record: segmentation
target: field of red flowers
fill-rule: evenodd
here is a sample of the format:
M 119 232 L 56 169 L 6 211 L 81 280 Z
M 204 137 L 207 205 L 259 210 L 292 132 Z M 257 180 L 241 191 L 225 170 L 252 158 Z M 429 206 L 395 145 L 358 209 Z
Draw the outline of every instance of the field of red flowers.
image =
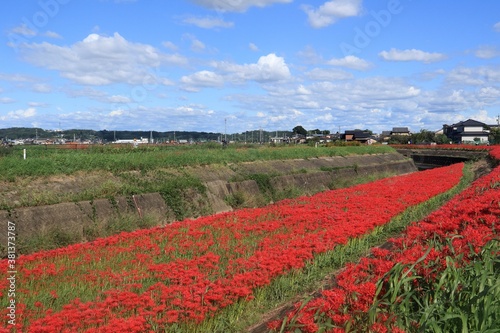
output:
M 362 259 L 359 263 L 347 265 L 343 271 L 336 276 L 337 284 L 335 288 L 323 291 L 321 296 L 309 301 L 296 304 L 295 309 L 284 320 L 272 322 L 269 326 L 271 331 L 290 332 L 333 332 L 337 333 L 350 331 L 391 332 L 404 332 L 400 326 L 408 326 L 425 331 L 422 326 L 428 325 L 432 318 L 416 319 L 412 320 L 397 318 L 388 309 L 406 306 L 405 302 L 416 299 L 416 294 L 426 286 L 438 282 L 439 287 L 444 289 L 444 279 L 454 280 L 452 275 L 440 275 L 443 271 L 451 268 L 453 272 L 476 259 L 489 241 L 498 240 L 498 227 L 500 220 L 500 165 L 489 174 L 477 180 L 467 189 L 423 220 L 409 226 L 401 237 L 391 239 L 385 248 L 373 248 L 371 256 Z M 396 263 L 401 266 L 400 274 L 409 280 L 412 290 L 406 290 L 408 298 L 396 294 L 393 289 L 402 281 L 391 279 Z M 498 299 L 495 304 L 483 303 L 475 311 L 481 313 L 487 309 L 492 312 L 480 322 L 485 328 L 488 320 L 499 323 L 498 310 L 490 310 L 499 306 Z M 453 304 L 447 304 L 448 320 L 457 319 L 459 323 L 456 327 L 461 327 L 467 331 L 467 319 L 472 313 L 453 313 Z M 465 287 L 458 277 L 450 289 L 458 294 Z M 377 301 L 384 293 L 391 294 L 394 298 L 392 304 Z M 500 249 L 497 241 L 489 249 L 498 258 Z M 490 151 L 492 157 L 500 159 L 500 146 Z M 468 304 L 464 307 L 471 307 L 464 312 L 473 312 L 474 306 Z M 480 296 L 473 294 L 472 302 Z M 498 295 L 498 279 L 495 288 Z M 431 306 L 436 300 L 431 300 Z M 429 316 L 429 311 L 424 315 Z
M 314 196 L 285 200 L 263 208 L 247 209 L 185 221 L 162 227 L 121 234 L 92 242 L 16 257 L 16 272 L 15 326 L 9 323 L 8 294 L 9 280 L 0 280 L 2 322 L 0 332 L 150 332 L 165 331 L 184 323 L 200 323 L 237 301 L 253 299 L 257 287 L 269 285 L 272 279 L 302 267 L 317 254 L 333 250 L 350 239 L 363 236 L 407 209 L 448 190 L 458 184 L 462 175 L 463 163 L 451 166 L 386 179 L 345 189 L 324 192 Z M 386 266 L 403 258 L 383 253 L 379 257 L 387 256 Z M 7 260 L 1 260 L 0 269 L 5 272 L 9 270 Z M 360 284 L 359 290 L 373 288 L 372 284 Z M 477 186 L 468 192 L 472 196 L 478 194 Z M 345 280 L 353 288 L 359 288 L 352 280 Z M 361 295 L 358 299 L 363 308 Z M 471 236 L 474 231 L 466 229 Z M 410 261 L 416 257 L 406 256 Z

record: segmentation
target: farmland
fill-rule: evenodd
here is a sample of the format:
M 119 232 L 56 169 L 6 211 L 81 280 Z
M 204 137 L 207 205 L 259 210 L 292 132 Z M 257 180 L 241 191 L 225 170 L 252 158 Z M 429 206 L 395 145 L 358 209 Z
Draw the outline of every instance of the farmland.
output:
M 478 254 L 487 241 L 495 237 L 499 213 L 499 169 L 471 184 L 472 177 L 469 165 L 457 164 L 452 166 L 388 178 L 354 186 L 280 201 L 265 207 L 245 209 L 183 221 L 166 226 L 120 234 L 63 248 L 20 256 L 16 261 L 16 327 L 19 332 L 132 332 L 239 332 L 259 321 L 266 312 L 298 295 L 316 290 L 324 278 L 339 268 L 345 267 L 345 274 L 336 277 L 349 292 L 351 303 L 339 305 L 339 312 L 317 311 L 328 295 L 333 295 L 337 291 L 324 292 L 324 297 L 297 306 L 297 310 L 285 319 L 272 322 L 269 329 L 315 331 L 321 328 L 342 331 L 350 325 L 369 325 L 361 310 L 368 311 L 377 280 L 396 263 L 408 264 L 418 260 L 426 251 L 422 244 L 436 235 L 446 240 L 456 234 L 469 236 L 454 242 L 454 249 L 468 249 L 468 243 L 475 245 L 473 253 Z M 403 248 L 392 254 L 375 250 L 374 255 L 385 261 L 368 282 L 353 281 L 368 264 L 353 271 L 346 262 L 356 261 L 372 247 L 384 243 L 389 237 L 394 248 Z M 123 159 L 94 162 L 88 170 L 114 165 L 109 170 L 131 170 L 158 166 L 156 159 L 146 160 L 142 166 L 132 158 L 125 167 Z M 251 161 L 257 152 L 216 151 L 222 155 L 211 161 L 206 156 L 192 163 L 230 163 L 233 153 L 242 161 Z M 9 313 L 8 280 L 3 279 L 2 306 L 4 319 Z M 281 159 L 306 157 L 296 153 L 275 151 L 257 153 L 274 159 L 278 153 Z M 26 169 L 12 172 L 11 177 L 36 177 Z M 449 225 L 450 215 L 468 217 L 466 225 L 458 218 L 457 225 Z M 383 326 L 402 325 L 396 319 L 372 323 Z M 405 228 L 418 220 L 424 220 L 424 235 L 417 227 Z M 339 154 L 330 150 L 308 152 L 310 158 L 323 154 Z M 377 313 L 379 317 L 392 318 L 391 306 L 384 306 L 388 314 Z M 457 197 L 425 219 L 427 215 L 458 193 Z M 406 250 L 410 243 L 419 246 L 410 256 Z M 64 161 L 59 172 L 74 172 Z M 8 271 L 8 260 L 0 262 L 2 271 Z M 13 327 L 4 321 L 5 332 Z M 407 236 L 397 237 L 406 228 Z M 142 154 L 133 150 L 123 154 Z M 65 157 L 66 152 L 51 152 Z M 471 228 L 480 230 L 483 234 L 474 233 Z M 449 256 L 454 253 L 440 251 Z
M 61 202 L 71 202 L 124 195 L 167 191 L 172 188 L 183 189 L 201 186 L 200 176 L 189 174 L 187 170 L 194 167 L 212 166 L 231 169 L 232 167 L 242 163 L 280 160 L 307 159 L 332 156 L 344 156 L 368 154 L 380 154 L 394 152 L 392 148 L 386 146 L 368 147 L 336 147 L 335 149 L 323 147 L 314 148 L 301 146 L 295 146 L 275 148 L 255 145 L 232 147 L 224 149 L 219 145 L 208 145 L 199 146 L 160 146 L 140 147 L 133 149 L 128 146 L 120 148 L 104 146 L 96 146 L 83 150 L 58 149 L 53 146 L 27 146 L 27 159 L 23 161 L 23 149 L 15 147 L 4 151 L 4 156 L 0 158 L 0 184 L 3 189 L 0 194 L 0 209 L 11 209 L 17 207 L 53 204 Z
M 293 146 L 275 148 L 267 146 L 253 145 L 238 146 L 224 149 L 219 144 L 209 144 L 198 146 L 149 146 L 133 149 L 129 146 L 121 148 L 102 146 L 93 146 L 88 149 L 76 151 L 67 149 L 57 149 L 57 145 L 49 146 L 34 146 L 28 149 L 26 161 L 22 161 L 23 153 L 21 147 L 9 152 L 0 161 L 0 167 L 2 171 L 0 180 L 13 180 L 17 177 L 43 176 L 61 174 L 70 174 L 80 171 L 88 171 L 103 170 L 113 172 L 118 172 L 135 170 L 144 171 L 159 168 L 177 168 L 196 165 L 236 163 L 267 160 L 282 160 L 312 158 L 323 156 L 346 156 L 352 154 L 373 154 L 391 152 L 392 148 L 384 146 L 335 147 L 335 149 L 324 147 L 311 148 L 307 146 Z

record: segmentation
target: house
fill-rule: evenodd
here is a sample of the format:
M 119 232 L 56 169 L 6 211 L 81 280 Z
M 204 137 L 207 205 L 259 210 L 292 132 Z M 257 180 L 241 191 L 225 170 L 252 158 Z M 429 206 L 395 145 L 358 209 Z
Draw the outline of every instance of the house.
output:
M 488 138 L 490 131 L 489 126 L 481 122 L 471 119 L 451 125 L 443 125 L 443 133 L 454 143 L 476 143 L 474 144 L 488 143 Z
M 410 132 L 408 128 L 406 127 L 393 127 L 392 132 L 391 130 L 391 135 L 409 136 L 410 136 Z
M 371 144 L 375 141 L 372 137 L 372 135 L 369 131 L 357 130 L 346 130 L 344 134 L 341 134 L 341 139 L 347 141 L 357 141 L 361 143 L 367 144 Z

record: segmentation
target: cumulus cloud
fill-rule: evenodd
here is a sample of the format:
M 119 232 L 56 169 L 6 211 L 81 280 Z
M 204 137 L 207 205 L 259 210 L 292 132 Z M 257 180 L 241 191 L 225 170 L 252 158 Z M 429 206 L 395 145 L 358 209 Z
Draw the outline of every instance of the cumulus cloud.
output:
M 230 28 L 234 26 L 234 22 L 227 22 L 220 18 L 214 17 L 200 17 L 190 16 L 183 19 L 182 22 L 187 24 L 194 25 L 198 27 L 206 29 L 223 28 Z
M 214 87 L 219 87 L 223 86 L 224 82 L 224 78 L 220 75 L 212 71 L 203 70 L 187 76 L 183 76 L 180 81 L 183 85 L 183 89 L 187 91 L 194 92 L 201 90 L 201 88 Z
M 339 19 L 361 15 L 362 7 L 362 0 L 331 0 L 333 1 L 328 1 L 316 9 L 308 5 L 303 6 L 302 8 L 307 14 L 310 25 L 315 28 L 322 28 L 330 25 L 336 23 Z
M 5 116 L 0 116 L 0 120 L 4 121 L 9 120 L 22 119 L 34 117 L 36 114 L 36 109 L 32 107 L 29 107 L 31 108 L 17 110 L 8 112 Z
M 226 62 L 214 62 L 213 66 L 219 70 L 228 74 L 229 78 L 228 79 L 235 82 L 251 80 L 259 82 L 267 82 L 283 80 L 291 78 L 291 73 L 283 57 L 276 56 L 273 52 L 265 56 L 261 56 L 257 62 L 253 64 L 243 64 L 243 65 Z
M 253 7 L 265 7 L 271 5 L 275 3 L 289 3 L 294 0 L 190 0 L 197 4 L 210 9 L 219 11 L 224 12 L 245 12 L 248 8 Z
M 130 42 L 117 33 L 108 37 L 95 34 L 91 34 L 83 40 L 70 46 L 59 46 L 45 42 L 39 43 L 23 44 L 21 48 L 22 56 L 25 61 L 40 67 L 58 71 L 61 76 L 80 84 L 91 85 L 106 85 L 116 83 L 141 84 L 152 76 L 151 69 L 166 65 L 183 65 L 188 62 L 184 57 L 174 54 L 163 54 L 150 45 Z M 162 79 L 158 79 L 158 83 L 162 83 Z
M 425 52 L 421 50 L 413 49 L 400 50 L 393 48 L 389 51 L 383 51 L 379 53 L 379 56 L 385 60 L 390 61 L 417 61 L 426 63 L 430 63 L 434 62 L 441 61 L 447 58 L 446 55 L 439 53 L 433 53 Z
M 359 58 L 355 56 L 350 55 L 343 58 L 336 58 L 332 59 L 327 62 L 330 65 L 350 68 L 353 69 L 363 71 L 368 69 L 372 67 L 372 65 L 367 61 Z

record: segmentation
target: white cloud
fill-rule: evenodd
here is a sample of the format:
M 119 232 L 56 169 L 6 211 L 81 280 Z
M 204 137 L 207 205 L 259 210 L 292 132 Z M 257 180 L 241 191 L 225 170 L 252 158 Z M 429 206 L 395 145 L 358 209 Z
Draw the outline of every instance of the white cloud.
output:
M 131 98 L 130 98 L 126 96 L 120 95 L 114 95 L 108 97 L 108 102 L 113 103 L 130 103 L 132 102 Z
M 191 41 L 191 50 L 195 52 L 199 52 L 203 51 L 206 47 L 204 43 L 199 40 L 195 39 Z
M 202 88 L 213 87 L 220 87 L 224 85 L 224 80 L 222 76 L 214 72 L 205 70 L 204 71 L 200 71 L 188 76 L 183 76 L 180 81 L 183 85 L 183 90 L 194 92 L 198 91 Z
M 183 19 L 182 21 L 187 24 L 194 25 L 198 27 L 206 29 L 221 28 L 229 28 L 234 26 L 234 22 L 227 22 L 219 18 L 213 17 L 197 17 L 191 16 Z
M 253 7 L 265 7 L 271 5 L 275 3 L 289 3 L 294 0 L 190 0 L 193 2 L 204 7 L 218 11 L 225 12 L 245 12 L 248 8 Z
M 123 110 L 113 110 L 115 111 L 111 111 L 108 115 L 111 117 L 117 117 L 121 116 L 126 112 Z
M 8 112 L 6 116 L 0 116 L 0 120 L 4 121 L 8 120 L 19 119 L 24 119 L 34 117 L 36 114 L 36 109 L 31 107 L 27 109 L 21 109 L 13 111 Z
M 42 102 L 30 102 L 27 104 L 31 107 L 35 107 L 33 108 L 40 107 L 48 107 L 49 105 L 48 103 Z
M 500 87 L 487 86 L 482 88 L 477 91 L 477 98 L 482 102 L 488 104 L 493 104 L 498 101 L 500 101 Z
M 44 33 L 44 36 L 51 38 L 57 39 L 61 39 L 62 37 L 61 35 L 55 32 L 51 31 L 48 31 Z
M 383 51 L 379 53 L 379 56 L 385 60 L 390 61 L 418 61 L 426 63 L 441 61 L 447 58 L 446 55 L 439 53 L 430 53 L 415 49 L 398 50 L 398 49 L 393 48 L 389 51 Z
M 173 51 L 177 51 L 178 49 L 178 47 L 173 43 L 169 41 L 166 41 L 162 43 L 163 46 Z
M 205 44 L 201 41 L 197 39 L 194 35 L 187 33 L 185 35 L 184 33 L 182 37 L 185 41 L 186 39 L 191 41 L 191 45 L 190 48 L 193 52 L 201 52 L 205 50 L 206 48 Z
M 500 22 L 496 22 L 498 23 L 494 24 L 493 28 L 496 32 L 500 32 Z
M 249 49 L 253 51 L 259 51 L 259 48 L 253 43 L 249 43 Z
M 313 120 L 313 122 L 317 123 L 321 123 L 324 126 L 325 123 L 330 123 L 335 119 L 331 113 L 326 113 L 327 114 L 316 116 Z
M 493 58 L 498 57 L 500 56 L 500 51 L 496 46 L 490 45 L 486 45 L 479 47 L 475 52 L 475 56 L 479 58 L 485 59 L 489 59 Z
M 33 89 L 35 92 L 44 93 L 48 93 L 52 92 L 52 88 L 49 84 L 41 83 L 37 83 L 39 84 L 34 84 Z
M 37 35 L 37 32 L 31 29 L 25 24 L 24 23 L 21 25 L 13 28 L 10 32 L 14 34 L 18 34 L 27 37 L 32 37 Z
M 283 80 L 291 78 L 291 73 L 283 57 L 276 56 L 273 52 L 265 56 L 261 56 L 257 62 L 253 64 L 246 64 L 242 65 L 225 62 L 214 62 L 213 66 L 218 69 L 229 74 L 229 80 L 236 82 L 251 80 L 259 82 L 267 82 Z
M 310 25 L 315 28 L 322 28 L 330 25 L 336 23 L 339 19 L 356 16 L 360 15 L 362 8 L 362 0 L 331 0 L 333 1 L 328 1 L 316 9 L 313 8 L 307 5 L 302 8 L 307 14 Z
M 298 56 L 307 64 L 312 64 L 314 65 L 322 63 L 324 61 L 321 55 L 318 54 L 312 46 L 308 45 L 302 50 L 297 53 Z
M 61 76 L 80 84 L 91 85 L 106 85 L 116 83 L 141 84 L 155 74 L 151 74 L 151 69 L 157 68 L 163 65 L 183 65 L 188 62 L 184 57 L 174 54 L 163 54 L 150 45 L 130 42 L 117 33 L 109 37 L 96 34 L 91 34 L 82 41 L 69 46 L 59 46 L 45 42 L 41 43 L 23 44 L 21 48 L 23 59 L 37 66 L 58 71 Z
M 297 94 L 302 95 L 308 95 L 312 94 L 311 90 L 310 90 L 304 86 L 303 85 L 299 85 L 299 87 L 297 89 Z
M 493 66 L 484 66 L 482 67 L 473 68 L 463 67 L 459 67 L 454 69 L 449 72 L 446 78 L 446 82 L 450 84 L 464 86 L 477 86 L 491 84 L 500 84 L 500 68 Z
M 350 55 L 343 58 L 334 59 L 328 60 L 327 64 L 335 66 L 345 67 L 357 70 L 363 71 L 368 69 L 372 67 L 372 65 L 367 61 L 359 58 L 355 56 Z
M 34 78 L 26 75 L 20 74 L 4 74 L 0 73 L 0 79 L 1 81 L 20 82 L 34 82 L 35 80 Z
M 7 97 L 1 97 L 0 99 L 0 103 L 3 104 L 7 104 L 15 102 L 15 100 L 11 98 Z
M 320 81 L 331 81 L 344 80 L 353 79 L 354 75 L 346 71 L 339 69 L 331 69 L 315 68 L 305 73 L 306 77 L 311 80 Z

